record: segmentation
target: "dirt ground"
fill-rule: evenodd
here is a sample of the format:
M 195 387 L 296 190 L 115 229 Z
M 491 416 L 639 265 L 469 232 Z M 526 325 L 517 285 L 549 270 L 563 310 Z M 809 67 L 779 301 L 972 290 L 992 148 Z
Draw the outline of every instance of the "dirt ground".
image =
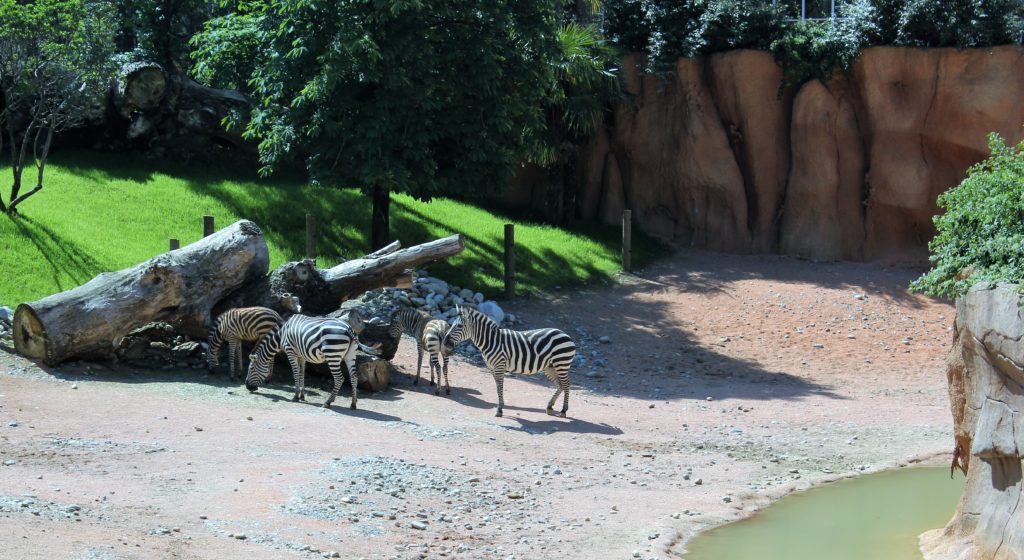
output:
M 783 257 L 684 252 L 612 287 L 554 294 L 549 301 L 525 300 L 506 307 L 524 321 L 523 328 L 556 325 L 575 337 L 586 363 L 573 370 L 569 419 L 548 417 L 543 409 L 554 388 L 541 376 L 507 378 L 505 418 L 494 418 L 496 390 L 488 372 L 459 357 L 452 362 L 452 395 L 435 397 L 425 382 L 412 386 L 416 352 L 406 338 L 394 362 L 401 371 L 387 392 L 361 395 L 357 412 L 348 409 L 347 389 L 329 413 L 318 408 L 325 394 L 317 390 L 307 404 L 289 402 L 290 379 L 275 377 L 276 385 L 254 394 L 200 370 L 133 372 L 80 362 L 48 371 L 5 351 L 0 359 L 0 557 L 13 559 L 310 558 L 517 558 L 607 559 L 664 558 L 679 554 L 696 531 L 748 515 L 788 492 L 845 476 L 918 462 L 948 464 L 953 439 L 943 363 L 955 311 L 949 304 L 907 294 L 904 287 L 919 272 L 864 264 L 817 264 Z

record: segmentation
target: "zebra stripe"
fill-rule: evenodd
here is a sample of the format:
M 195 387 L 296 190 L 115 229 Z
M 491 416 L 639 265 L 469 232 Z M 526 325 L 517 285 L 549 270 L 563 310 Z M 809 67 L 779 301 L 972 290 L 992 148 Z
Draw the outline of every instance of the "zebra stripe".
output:
M 416 375 L 413 384 L 418 385 L 422 363 L 424 347 L 422 343 L 423 331 L 428 322 L 432 321 L 432 316 L 424 311 L 410 308 L 400 308 L 392 314 L 389 332 L 391 338 L 399 338 L 402 333 L 408 334 L 415 340 L 417 347 L 417 364 Z M 434 386 L 432 368 L 430 385 Z
M 294 315 L 277 328 L 271 331 L 264 337 L 250 357 L 250 364 L 246 381 L 246 388 L 253 392 L 265 383 L 271 372 L 274 357 L 280 350 L 284 351 L 291 367 L 296 388 L 292 401 L 305 401 L 304 375 L 306 363 L 327 363 L 334 380 L 332 392 L 322 407 L 328 409 L 342 388 L 346 371 L 349 377 L 352 394 L 350 408 L 356 409 L 358 396 L 357 391 L 358 375 L 354 366 L 357 346 L 373 354 L 377 351 L 359 344 L 356 334 L 348 323 L 340 319 Z
M 431 372 L 430 386 L 434 386 L 434 372 L 437 371 L 437 384 L 435 388 L 435 396 L 439 395 L 440 391 L 442 367 L 438 360 L 443 361 L 443 369 L 446 394 L 451 393 L 448 377 L 448 364 L 454 349 L 453 345 L 444 344 L 443 340 L 450 327 L 448 321 L 434 319 L 427 322 L 423 329 L 420 346 L 428 353 Z
M 245 371 L 241 346 L 242 341 L 258 341 L 268 332 L 283 323 L 282 317 L 276 312 L 271 309 L 263 307 L 232 308 L 218 316 L 213 326 L 210 330 L 207 343 L 207 366 L 211 371 L 219 365 L 219 356 L 221 345 L 226 341 L 229 349 L 230 377 L 232 381 L 237 380 L 236 369 L 240 373 Z
M 556 384 L 556 391 L 548 403 L 546 410 L 549 415 L 554 415 L 553 406 L 559 395 L 564 393 L 563 406 L 559 416 L 564 417 L 568 409 L 569 389 L 568 371 L 576 354 L 576 346 L 572 339 L 561 330 L 550 328 L 522 331 L 503 329 L 490 318 L 473 308 L 457 306 L 458 314 L 445 337 L 445 343 L 453 347 L 463 340 L 470 340 L 480 351 L 495 380 L 498 396 L 498 406 L 496 416 L 502 416 L 504 407 L 503 390 L 504 375 L 509 372 L 528 374 L 543 372 L 547 378 Z

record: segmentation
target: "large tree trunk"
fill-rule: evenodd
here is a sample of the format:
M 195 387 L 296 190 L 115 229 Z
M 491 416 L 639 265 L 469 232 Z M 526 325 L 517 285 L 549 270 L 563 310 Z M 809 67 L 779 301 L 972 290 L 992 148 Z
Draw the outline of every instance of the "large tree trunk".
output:
M 251 106 L 248 98 L 236 91 L 206 87 L 181 74 L 167 72 L 156 63 L 142 62 L 124 65 L 110 93 L 110 104 L 113 110 L 107 117 L 105 128 L 113 147 L 144 146 L 152 152 L 170 156 L 219 158 L 219 148 L 234 148 L 251 155 L 256 154 L 256 144 L 242 138 L 242 128 L 225 130 L 221 121 L 235 111 L 246 114 Z
M 179 333 L 195 337 L 205 337 L 210 320 L 211 309 L 226 295 L 248 282 L 258 281 L 265 276 L 269 266 L 269 254 L 262 232 L 256 224 L 243 220 L 183 248 L 159 255 L 132 268 L 101 274 L 82 286 L 29 303 L 19 305 L 14 316 L 14 339 L 17 352 L 52 365 L 74 357 L 109 357 L 123 336 L 136 327 L 154 321 L 168 322 Z
M 218 306 L 218 310 L 255 305 L 273 306 L 285 292 L 297 295 L 300 299 L 304 313 L 312 315 L 325 315 L 338 309 L 341 303 L 368 290 L 385 287 L 412 287 L 412 269 L 455 255 L 464 250 L 464 241 L 461 235 L 454 235 L 398 251 L 400 245 L 395 242 L 376 252 L 359 259 L 350 260 L 329 269 L 318 269 L 312 260 L 308 260 L 286 263 L 276 268 L 265 280 L 245 287 Z
M 371 242 L 372 249 L 376 250 L 386 245 L 390 242 L 389 221 L 390 191 L 387 187 L 374 186 L 372 190 Z

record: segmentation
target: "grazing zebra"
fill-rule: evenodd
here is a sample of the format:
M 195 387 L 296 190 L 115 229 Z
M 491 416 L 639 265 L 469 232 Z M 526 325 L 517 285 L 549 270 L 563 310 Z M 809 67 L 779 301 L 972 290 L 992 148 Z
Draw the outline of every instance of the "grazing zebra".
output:
M 559 416 L 564 417 L 568 409 L 569 389 L 568 371 L 576 354 L 576 345 L 570 337 L 560 330 L 553 328 L 519 331 L 500 328 L 496 322 L 477 310 L 463 306 L 457 306 L 458 314 L 445 337 L 445 343 L 453 346 L 464 340 L 470 340 L 480 351 L 488 367 L 492 372 L 497 387 L 498 403 L 496 416 L 502 416 L 504 404 L 503 393 L 503 380 L 506 372 L 529 374 L 544 372 L 547 378 L 556 384 L 556 391 L 548 403 L 546 410 L 549 415 L 554 415 L 553 406 L 559 395 L 564 392 L 563 406 Z
M 210 372 L 219 365 L 220 346 L 227 341 L 229 350 L 230 376 L 232 381 L 237 380 L 236 367 L 239 374 L 245 371 L 241 341 L 256 342 L 273 328 L 283 323 L 282 317 L 274 310 L 264 307 L 232 308 L 218 316 L 209 332 L 207 343 L 207 365 Z M 296 313 L 301 312 L 301 304 L 298 297 L 290 294 L 284 294 L 281 299 L 281 303 L 284 308 Z
M 246 388 L 253 393 L 265 383 L 271 372 L 275 355 L 283 349 L 292 369 L 296 390 L 293 401 L 305 401 L 304 375 L 306 363 L 328 363 L 334 382 L 332 392 L 322 407 L 329 408 L 343 385 L 345 373 L 349 376 L 352 394 L 350 408 L 356 409 L 358 377 L 355 367 L 355 356 L 357 346 L 370 354 L 377 354 L 377 348 L 369 348 L 359 343 L 356 335 L 349 323 L 341 319 L 294 315 L 277 328 L 270 331 L 257 346 L 250 358 L 250 364 L 246 381 Z
M 439 360 L 443 362 L 443 369 L 446 394 L 450 394 L 450 385 L 448 379 L 448 365 L 450 357 L 454 350 L 454 345 L 446 344 L 444 340 L 446 334 L 450 327 L 447 321 L 434 319 L 427 322 L 423 329 L 420 343 L 420 347 L 428 353 L 431 373 L 430 385 L 434 387 L 434 371 L 437 370 L 437 384 L 435 388 L 435 396 L 440 394 L 442 366 Z
M 392 339 L 400 337 L 403 332 L 410 335 L 415 341 L 417 346 L 417 366 L 416 375 L 413 384 L 418 385 L 424 352 L 423 339 L 423 331 L 428 322 L 432 321 L 432 316 L 424 311 L 410 308 L 400 308 L 392 314 L 389 332 Z M 431 381 L 429 385 L 433 386 L 433 369 L 431 369 Z

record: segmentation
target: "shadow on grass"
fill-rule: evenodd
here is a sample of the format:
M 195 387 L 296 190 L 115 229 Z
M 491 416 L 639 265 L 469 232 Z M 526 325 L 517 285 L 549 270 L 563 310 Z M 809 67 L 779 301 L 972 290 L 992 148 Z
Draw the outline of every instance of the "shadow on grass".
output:
M 41 257 L 46 263 L 53 281 L 61 291 L 77 286 L 91 279 L 97 274 L 106 268 L 77 244 L 28 216 L 20 215 L 6 218 L 12 222 L 22 238 L 33 244 Z M 67 284 L 67 279 L 71 280 L 71 285 Z

